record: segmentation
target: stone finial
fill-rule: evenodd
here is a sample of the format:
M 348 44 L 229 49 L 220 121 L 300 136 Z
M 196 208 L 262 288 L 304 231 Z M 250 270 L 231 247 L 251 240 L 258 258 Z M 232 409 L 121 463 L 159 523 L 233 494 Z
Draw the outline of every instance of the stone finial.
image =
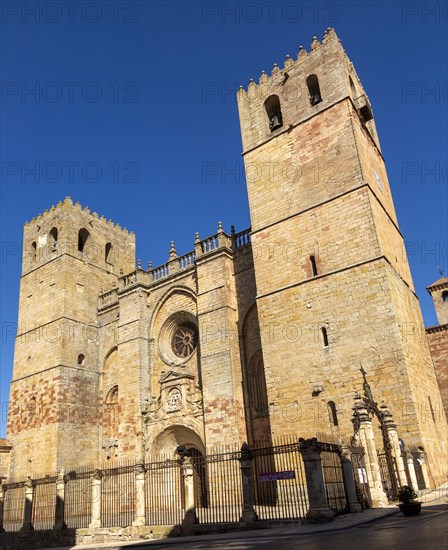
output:
M 287 68 L 294 64 L 293 60 L 292 59 L 289 55 L 286 55 L 285 61 L 284 64 L 284 68 Z
M 280 70 L 277 64 L 278 63 L 274 63 L 272 71 L 271 70 L 271 75 L 274 75 L 281 71 Z
M 172 259 L 177 257 L 177 253 L 175 249 L 174 242 L 175 241 L 171 241 L 170 244 L 169 258 Z
M 268 81 L 269 78 L 265 71 L 263 70 L 261 73 L 261 75 L 259 81 L 260 83 L 264 83 Z
M 222 223 L 221 221 L 218 221 L 218 233 L 219 233 L 223 232 Z
M 149 272 L 150 271 L 152 270 L 152 262 L 150 261 L 148 261 L 147 267 Z
M 70 196 L 67 196 L 64 201 L 64 204 L 72 206 L 73 204 L 72 200 Z
M 234 236 L 235 234 L 235 226 L 233 225 L 231 225 L 231 235 Z
M 200 242 L 200 239 L 199 232 L 196 232 L 195 237 L 195 244 Z
M 137 261 L 137 269 L 141 269 L 141 261 L 139 258 Z
M 305 48 L 301 45 L 299 47 L 298 55 L 298 59 L 300 60 L 307 57 L 307 52 Z
M 320 43 L 316 36 L 313 36 L 313 40 L 311 46 L 311 50 L 315 50 L 320 44 Z

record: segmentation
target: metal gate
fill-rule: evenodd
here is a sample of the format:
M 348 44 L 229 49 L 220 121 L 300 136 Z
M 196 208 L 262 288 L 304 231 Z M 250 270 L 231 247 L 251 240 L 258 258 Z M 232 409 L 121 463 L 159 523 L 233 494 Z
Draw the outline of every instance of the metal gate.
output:
M 381 477 L 383 488 L 388 500 L 396 500 L 398 495 L 397 468 L 395 458 L 391 455 L 390 450 L 379 449 L 377 453 Z
M 371 507 L 371 498 L 369 484 L 365 462 L 365 450 L 360 446 L 353 445 L 348 449 L 350 449 L 353 474 L 358 501 L 361 505 L 363 510 Z

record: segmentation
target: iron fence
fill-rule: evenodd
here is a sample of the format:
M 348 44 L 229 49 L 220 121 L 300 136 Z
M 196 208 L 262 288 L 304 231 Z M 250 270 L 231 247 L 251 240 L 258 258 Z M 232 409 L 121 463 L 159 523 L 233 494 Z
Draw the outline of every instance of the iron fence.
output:
M 78 470 L 69 472 L 66 477 L 64 512 L 64 522 L 68 528 L 87 528 L 91 520 L 91 513 L 92 495 L 91 480 L 92 470 L 89 466 L 85 468 L 79 468 Z
M 397 467 L 395 457 L 391 456 L 387 451 L 379 450 L 377 454 L 379 464 L 382 483 L 384 491 L 389 501 L 397 500 L 398 488 L 397 481 L 398 477 L 397 472 Z
M 160 457 L 153 462 L 145 464 L 145 497 L 146 523 L 149 525 L 180 525 L 185 515 L 184 494 L 184 487 L 180 461 L 171 459 L 167 457 Z
M 128 462 L 127 464 L 112 468 L 102 470 L 101 499 L 101 525 L 105 527 L 126 527 L 132 524 L 135 512 L 135 481 L 134 464 Z
M 192 456 L 191 460 L 194 470 L 195 494 L 200 495 L 196 502 L 196 514 L 199 523 L 207 524 L 214 523 L 227 523 L 238 522 L 242 514 L 242 484 L 240 464 L 241 451 L 233 451 L 202 456 Z
M 353 474 L 358 501 L 361 505 L 362 509 L 371 508 L 371 499 L 369 483 L 365 462 L 365 453 L 364 448 L 357 446 L 350 447 Z
M 255 510 L 260 520 L 301 519 L 305 518 L 308 505 L 308 497 L 303 463 L 297 442 L 269 447 L 251 449 L 251 455 L 253 460 L 252 477 L 254 486 L 255 504 Z
M 54 526 L 55 516 L 56 492 L 56 477 L 45 477 L 47 478 L 39 479 L 34 481 L 35 485 L 33 495 L 32 520 L 32 524 L 35 530 L 49 530 Z
M 21 482 L 17 483 L 3 485 L 6 490 L 5 495 L 3 525 L 5 531 L 19 531 L 23 525 L 25 505 L 25 482 Z
M 349 510 L 344 481 L 344 477 L 340 453 L 341 449 L 338 445 L 326 443 L 318 443 L 321 450 L 322 469 L 327 497 L 328 505 L 335 515 L 348 512 Z

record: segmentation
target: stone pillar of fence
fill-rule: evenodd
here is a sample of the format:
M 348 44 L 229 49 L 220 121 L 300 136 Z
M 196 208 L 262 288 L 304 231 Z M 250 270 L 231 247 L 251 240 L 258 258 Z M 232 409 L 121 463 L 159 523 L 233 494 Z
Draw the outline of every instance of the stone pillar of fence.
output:
M 5 532 L 5 530 L 3 526 L 4 516 L 4 508 L 5 492 L 5 488 L 3 482 L 4 481 L 0 481 L 0 533 Z
M 362 506 L 358 500 L 358 496 L 356 490 L 351 453 L 348 447 L 342 446 L 341 456 L 341 460 L 344 478 L 346 494 L 350 512 L 362 512 Z
M 65 471 L 61 470 L 58 474 L 56 481 L 56 495 L 55 518 L 54 529 L 56 530 L 65 528 L 66 526 L 64 519 L 65 492 L 66 479 L 65 476 Z
M 396 462 L 397 467 L 397 471 L 399 482 L 401 486 L 407 485 L 407 478 L 403 459 L 397 431 L 397 425 L 394 421 L 391 413 L 386 405 L 382 405 L 381 410 L 383 414 L 383 422 L 386 427 L 390 443 L 392 447 Z
M 248 444 L 244 443 L 241 448 L 240 469 L 241 467 L 242 483 L 243 511 L 240 521 L 247 523 L 252 523 L 258 520 L 258 517 L 255 511 L 254 504 L 254 488 L 252 476 L 252 460 Z
M 182 462 L 182 471 L 184 484 L 185 504 L 185 516 L 182 523 L 183 528 L 187 531 L 192 525 L 196 523 L 195 497 L 194 492 L 194 468 L 188 453 L 184 447 L 178 447 L 178 453 L 180 454 Z
M 418 483 L 415 469 L 414 460 L 412 455 L 413 454 L 408 451 L 404 451 L 404 459 L 406 460 L 408 468 L 411 484 L 414 489 L 414 490 L 418 490 Z
M 367 410 L 361 403 L 357 403 L 355 407 L 356 412 L 359 423 L 359 440 L 361 445 L 365 451 L 365 463 L 371 498 L 373 507 L 386 507 L 388 502 L 387 497 L 383 489 L 377 451 L 371 419 Z
M 431 484 L 429 476 L 428 471 L 426 460 L 426 452 L 422 449 L 418 448 L 418 459 L 421 469 L 421 471 L 423 479 L 425 486 L 424 488 L 429 489 L 431 488 Z
M 304 464 L 308 496 L 309 508 L 307 512 L 307 519 L 314 522 L 323 522 L 332 520 L 334 515 L 328 504 L 322 468 L 321 451 L 316 438 L 308 439 L 299 438 L 299 448 Z
M 30 531 L 34 530 L 32 522 L 33 506 L 34 484 L 29 476 L 25 484 L 25 503 L 23 525 L 20 531 Z
M 146 524 L 145 505 L 145 468 L 143 464 L 138 464 L 134 466 L 135 479 L 136 497 L 136 501 L 135 516 L 132 525 L 135 526 L 143 526 Z
M 91 496 L 92 500 L 91 505 L 91 521 L 88 528 L 92 529 L 101 527 L 101 504 L 102 482 L 102 474 L 100 470 L 96 470 L 91 477 Z

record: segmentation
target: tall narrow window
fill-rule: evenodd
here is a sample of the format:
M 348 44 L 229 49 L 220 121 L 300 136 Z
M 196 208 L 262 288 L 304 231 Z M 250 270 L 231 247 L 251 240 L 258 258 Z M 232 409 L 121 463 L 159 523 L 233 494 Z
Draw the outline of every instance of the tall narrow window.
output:
M 428 398 L 428 399 L 430 410 L 432 417 L 433 422 L 435 423 L 436 421 L 435 413 L 433 407 L 432 402 L 429 395 Z
M 317 269 L 317 267 L 315 257 L 316 256 L 312 255 L 310 257 L 310 261 L 312 273 L 313 276 L 315 276 L 318 274 Z
M 264 104 L 269 123 L 269 127 L 271 132 L 281 127 L 282 127 L 283 123 L 279 97 L 276 95 L 270 95 L 266 100 Z
M 78 365 L 83 365 L 85 360 L 85 356 L 83 354 L 79 354 L 78 357 Z
M 325 327 L 322 327 L 321 329 L 323 340 L 324 346 L 327 347 L 329 346 L 329 344 L 327 330 Z
M 353 99 L 355 99 L 357 96 L 356 88 L 352 79 L 350 75 L 349 78 L 349 79 L 351 91 Z
M 310 102 L 312 106 L 313 106 L 321 102 L 322 100 L 319 83 L 317 76 L 313 74 L 307 78 L 306 82 L 308 89 Z
M 83 228 L 79 230 L 78 237 L 78 251 L 83 252 L 85 247 L 85 245 L 90 236 L 90 233 L 85 229 Z
M 442 299 L 444 302 L 448 302 L 448 291 L 444 291 L 442 294 Z
M 105 259 L 106 263 L 112 264 L 113 262 L 113 248 L 112 243 L 108 242 L 105 246 Z
M 328 409 L 329 413 L 330 421 L 332 425 L 337 427 L 338 425 L 338 420 L 336 406 L 334 402 L 329 400 L 328 405 Z
M 35 262 L 37 255 L 37 245 L 35 241 L 33 241 L 31 246 L 32 258 Z
M 50 232 L 50 243 L 53 249 L 55 249 L 57 248 L 58 240 L 58 229 L 55 227 L 53 227 Z

